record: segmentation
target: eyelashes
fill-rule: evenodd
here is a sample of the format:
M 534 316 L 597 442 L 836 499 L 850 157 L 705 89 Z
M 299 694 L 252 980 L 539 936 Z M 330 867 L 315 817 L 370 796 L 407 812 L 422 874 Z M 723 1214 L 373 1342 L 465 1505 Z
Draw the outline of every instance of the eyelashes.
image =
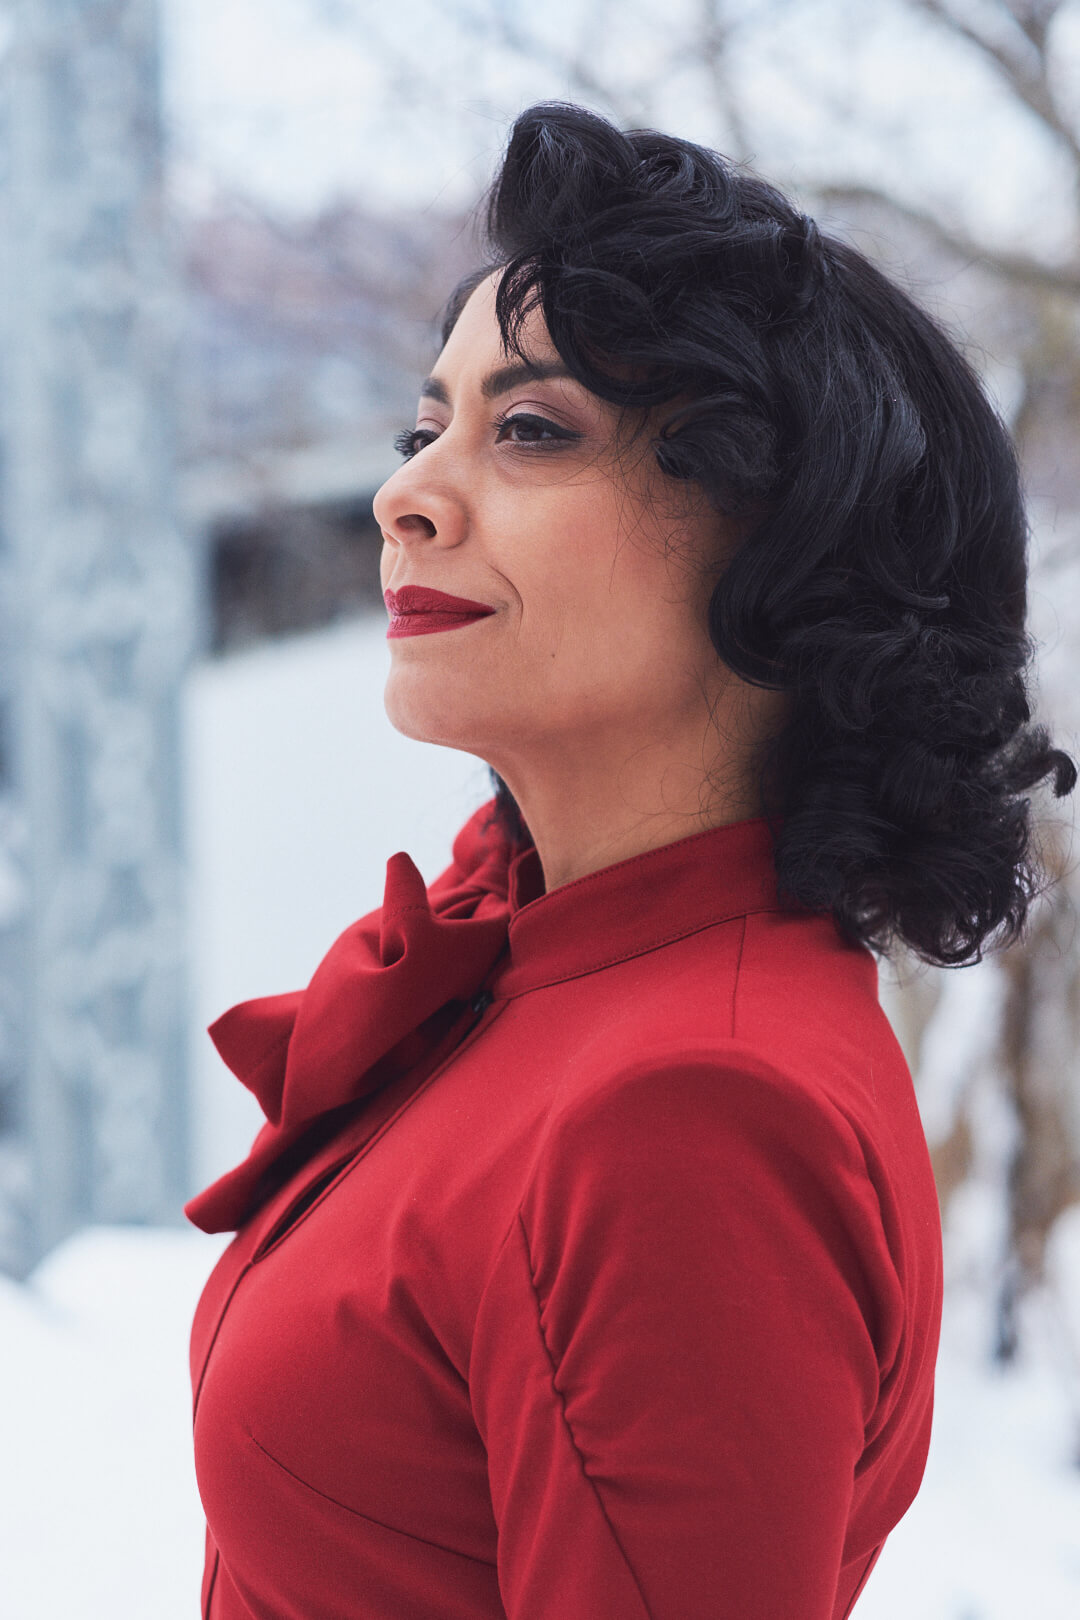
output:
M 531 452 L 549 452 L 581 438 L 581 434 L 536 414 L 519 412 L 500 415 L 493 424 L 496 431 L 496 442 L 508 442 L 519 447 L 529 446 Z M 393 446 L 405 460 L 409 460 L 440 436 L 430 428 L 403 429 L 393 439 Z M 519 432 L 527 436 L 510 440 L 507 435 L 512 432 Z
M 426 429 L 403 429 L 393 437 L 393 447 L 404 459 L 409 460 L 430 442 L 436 436 Z

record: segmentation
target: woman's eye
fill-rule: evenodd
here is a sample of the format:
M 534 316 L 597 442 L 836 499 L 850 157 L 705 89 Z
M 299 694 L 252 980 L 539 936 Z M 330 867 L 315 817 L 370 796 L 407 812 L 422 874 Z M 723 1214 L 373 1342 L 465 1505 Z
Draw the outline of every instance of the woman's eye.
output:
M 415 428 L 402 430 L 394 437 L 393 446 L 406 460 L 410 459 L 437 436 L 428 429 Z
M 498 424 L 498 438 L 508 438 L 510 442 L 536 444 L 575 439 L 580 435 L 540 416 L 520 413 L 502 418 Z
M 497 442 L 536 445 L 550 445 L 580 438 L 580 434 L 540 416 L 523 413 L 497 419 L 495 425 Z M 429 429 L 417 427 L 400 431 L 393 440 L 394 447 L 407 461 L 438 438 L 439 434 Z

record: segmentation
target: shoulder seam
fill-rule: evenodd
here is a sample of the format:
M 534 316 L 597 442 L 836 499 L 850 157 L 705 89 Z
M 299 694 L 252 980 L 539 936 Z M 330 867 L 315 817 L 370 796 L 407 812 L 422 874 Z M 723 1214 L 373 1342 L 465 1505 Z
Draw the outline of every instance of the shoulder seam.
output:
M 737 1002 L 740 975 L 746 938 L 748 917 L 744 915 L 741 928 L 732 987 L 731 1014 L 731 1038 L 736 1039 L 736 1024 Z
M 576 1440 L 566 1408 L 565 1397 L 557 1382 L 558 1366 L 549 1346 L 543 1328 L 542 1302 L 534 1277 L 528 1233 L 519 1207 L 516 1219 L 520 1228 L 526 1261 L 526 1272 L 535 1304 L 538 1335 L 550 1368 L 552 1389 L 557 1399 L 564 1426 L 571 1446 L 580 1466 L 582 1476 L 589 1485 L 615 1545 L 632 1579 L 641 1600 L 643 1613 L 649 1620 L 653 1619 L 635 1570 L 610 1519 L 598 1488 L 586 1469 L 584 1456 Z

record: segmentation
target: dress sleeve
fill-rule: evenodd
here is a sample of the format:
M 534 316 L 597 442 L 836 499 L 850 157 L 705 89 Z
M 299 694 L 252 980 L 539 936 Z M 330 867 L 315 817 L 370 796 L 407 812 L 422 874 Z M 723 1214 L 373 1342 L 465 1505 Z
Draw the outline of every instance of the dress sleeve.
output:
M 750 1054 L 729 1067 L 714 1052 L 623 1068 L 553 1115 L 519 1209 L 488 1275 L 479 1308 L 469 1371 L 474 1417 L 487 1450 L 502 1600 L 511 1620 L 830 1620 L 856 1469 L 878 1397 L 883 1358 L 896 1340 L 904 1303 L 856 1133 L 837 1110 Z

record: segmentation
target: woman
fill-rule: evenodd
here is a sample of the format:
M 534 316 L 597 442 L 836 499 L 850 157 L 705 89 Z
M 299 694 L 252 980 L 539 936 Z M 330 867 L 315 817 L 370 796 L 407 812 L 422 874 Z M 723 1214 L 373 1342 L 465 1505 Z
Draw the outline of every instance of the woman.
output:
M 927 1451 L 942 1286 L 936 1194 L 908 1071 L 876 998 L 876 954 L 901 941 L 930 962 L 959 964 L 1018 934 L 1038 883 L 1025 792 L 1051 774 L 1058 796 L 1074 787 L 1074 766 L 1028 718 L 1024 515 L 1011 446 L 973 374 L 942 332 L 854 249 L 822 236 L 774 190 L 686 141 L 616 128 L 577 107 L 543 105 L 518 119 L 489 204 L 490 261 L 456 291 L 402 466 L 377 494 L 391 655 L 385 706 L 399 731 L 487 760 L 497 791 L 457 834 L 451 864 L 428 889 L 406 853 L 388 860 L 384 902 L 336 941 L 304 992 L 241 1004 L 212 1027 L 219 1050 L 268 1115 L 249 1158 L 188 1206 L 198 1226 L 238 1233 L 205 1287 L 192 1335 L 196 1460 L 209 1528 L 203 1614 L 216 1620 L 827 1620 L 849 1614 L 887 1535 L 916 1495 Z

